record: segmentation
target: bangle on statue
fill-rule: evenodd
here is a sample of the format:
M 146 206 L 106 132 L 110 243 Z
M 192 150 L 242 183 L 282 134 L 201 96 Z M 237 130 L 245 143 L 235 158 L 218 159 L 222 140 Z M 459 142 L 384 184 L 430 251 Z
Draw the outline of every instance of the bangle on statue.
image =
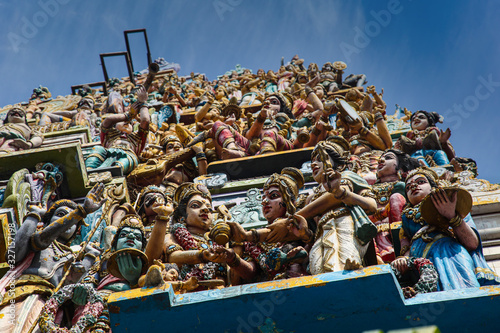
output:
M 449 221 L 449 225 L 453 228 L 457 227 L 461 225 L 463 221 L 461 217 L 457 214 L 456 216 Z
M 314 126 L 313 130 L 310 132 L 316 136 L 319 136 L 321 134 L 321 130 L 319 129 L 315 126 Z
M 361 136 L 365 136 L 367 135 L 369 131 L 368 128 L 367 128 L 363 126 L 359 131 L 359 133 Z
M 241 262 L 241 259 L 236 253 L 234 259 L 229 262 L 227 262 L 227 265 L 230 267 L 234 268 L 239 266 Z
M 198 153 L 195 155 L 195 156 L 197 160 L 200 159 L 206 159 L 206 154 L 202 152 Z
M 258 233 L 256 229 L 253 229 L 251 230 L 252 234 L 252 239 L 254 243 L 258 243 L 259 241 L 259 237 Z
M 344 190 L 339 196 L 335 195 L 334 194 L 334 198 L 338 200 L 344 200 L 347 196 L 347 189 L 345 188 L 342 189 Z
M 200 250 L 198 254 L 198 259 L 199 257 L 200 262 L 204 263 L 208 262 L 203 255 L 203 251 L 205 250 Z
M 25 218 L 30 217 L 34 217 L 37 221 L 38 222 L 42 221 L 41 220 L 41 216 L 37 213 L 33 212 L 29 212 L 29 213 L 25 215 Z
M 87 216 L 87 212 L 85 210 L 83 206 L 79 205 L 78 204 L 77 208 L 79 215 L 84 218 Z
M 374 121 L 375 123 L 380 120 L 383 120 L 384 119 L 383 115 L 379 112 L 377 112 L 376 114 L 375 112 Z
M 167 216 L 158 215 L 154 218 L 158 221 L 167 222 L 170 220 L 169 216 Z

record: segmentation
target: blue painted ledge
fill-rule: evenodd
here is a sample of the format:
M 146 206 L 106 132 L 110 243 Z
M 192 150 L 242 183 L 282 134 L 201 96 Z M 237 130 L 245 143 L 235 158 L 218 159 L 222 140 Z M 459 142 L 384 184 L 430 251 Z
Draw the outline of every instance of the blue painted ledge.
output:
M 443 332 L 488 332 L 499 331 L 497 319 L 500 312 L 500 287 L 484 287 L 432 293 L 421 295 L 409 300 L 405 300 L 389 265 L 379 265 L 356 271 L 346 271 L 282 280 L 176 295 L 169 285 L 163 288 L 136 289 L 111 295 L 108 302 L 113 333 L 126 332 L 140 332 L 146 329 L 152 332 L 360 332 L 377 329 L 388 330 L 435 325 Z

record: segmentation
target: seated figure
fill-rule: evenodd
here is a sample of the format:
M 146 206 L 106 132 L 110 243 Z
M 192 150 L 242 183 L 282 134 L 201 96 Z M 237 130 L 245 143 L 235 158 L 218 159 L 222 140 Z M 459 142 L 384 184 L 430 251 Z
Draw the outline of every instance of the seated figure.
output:
M 400 232 L 401 254 L 406 257 L 428 258 L 435 266 L 439 275 L 438 290 L 448 290 L 483 286 L 488 285 L 499 285 L 500 279 L 496 273 L 490 269 L 483 255 L 480 236 L 470 215 L 462 216 L 457 205 L 458 192 L 454 190 L 450 197 L 445 190 L 437 185 L 438 178 L 436 173 L 429 168 L 421 167 L 410 172 L 407 177 L 405 190 L 409 202 L 403 211 L 402 222 L 402 228 Z M 441 218 L 445 219 L 446 225 L 432 224 L 425 220 L 421 209 L 423 201 L 428 195 Z M 407 258 L 399 258 L 394 261 L 394 265 L 398 266 L 406 263 Z
M 145 88 L 141 86 L 137 93 L 138 95 L 138 102 L 134 103 L 128 113 L 124 113 L 123 102 L 119 93 L 113 92 L 117 101 L 113 104 L 113 98 L 109 95 L 107 106 L 108 112 L 116 109 L 116 113 L 110 114 L 103 118 L 101 126 L 101 145 L 93 148 L 92 152 L 85 161 L 86 167 L 90 169 L 115 165 L 119 165 L 122 169 L 124 174 L 130 173 L 139 163 L 138 156 L 145 147 L 146 140 L 149 129 L 150 116 L 147 107 L 143 105 L 147 98 L 147 94 Z M 140 122 L 138 132 L 134 132 L 130 123 L 136 116 L 140 111 Z
M 395 145 L 396 148 L 399 149 L 413 157 L 418 159 L 420 163 L 426 166 L 432 166 L 449 164 L 451 159 L 455 158 L 455 154 L 451 145 L 448 140 L 451 135 L 450 128 L 443 132 L 435 126 L 437 122 L 442 122 L 442 117 L 437 113 L 420 110 L 412 114 L 410 120 L 412 130 L 405 135 L 399 138 Z
M 43 137 L 41 133 L 33 130 L 28 126 L 26 118 L 26 113 L 21 107 L 14 107 L 8 111 L 2 126 L 0 126 L 0 154 L 4 154 L 12 152 L 30 149 L 39 147 L 43 141 Z

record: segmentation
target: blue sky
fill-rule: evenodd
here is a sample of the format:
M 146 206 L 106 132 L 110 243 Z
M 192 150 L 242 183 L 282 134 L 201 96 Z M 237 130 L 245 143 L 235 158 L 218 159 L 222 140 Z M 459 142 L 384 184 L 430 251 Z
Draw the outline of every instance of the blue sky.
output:
M 48 87 L 54 96 L 70 94 L 70 86 L 104 80 L 98 54 L 125 50 L 123 30 L 146 28 L 153 58 L 161 57 L 181 65 L 181 75 L 192 71 L 205 73 L 212 79 L 239 64 L 255 71 L 259 68 L 277 70 L 282 56 L 288 61 L 297 52 L 307 63 L 343 60 L 348 66 L 347 73 L 365 73 L 370 83 L 385 91 L 384 98 L 388 105 L 388 113 L 392 114 L 396 103 L 413 111 L 421 109 L 445 114 L 445 123 L 439 126 L 443 129 L 450 127 L 452 131 L 451 141 L 458 156 L 474 158 L 479 164 L 479 177 L 496 183 L 500 182 L 499 165 L 500 159 L 499 136 L 500 74 L 499 68 L 500 22 L 496 17 L 500 11 L 500 1 L 385 1 L 269 1 L 257 0 L 129 1 L 66 0 L 14 1 L 0 0 L 0 75 L 0 106 L 27 100 L 33 88 L 41 84 Z M 138 35 L 132 38 L 132 54 L 136 70 L 146 67 L 146 55 L 144 43 Z M 107 61 L 110 76 L 126 76 L 126 70 L 123 60 Z

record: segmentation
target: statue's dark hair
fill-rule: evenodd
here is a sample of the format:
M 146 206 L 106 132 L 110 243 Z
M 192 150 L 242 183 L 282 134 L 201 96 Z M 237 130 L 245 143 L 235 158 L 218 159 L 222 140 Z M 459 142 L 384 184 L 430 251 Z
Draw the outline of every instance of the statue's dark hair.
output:
M 410 118 L 410 122 L 412 122 L 413 118 L 418 114 L 416 113 L 421 113 L 425 115 L 428 121 L 429 126 L 431 127 L 436 125 L 436 123 L 441 122 L 443 121 L 443 117 L 436 112 L 429 112 L 422 110 L 418 110 L 412 114 Z

